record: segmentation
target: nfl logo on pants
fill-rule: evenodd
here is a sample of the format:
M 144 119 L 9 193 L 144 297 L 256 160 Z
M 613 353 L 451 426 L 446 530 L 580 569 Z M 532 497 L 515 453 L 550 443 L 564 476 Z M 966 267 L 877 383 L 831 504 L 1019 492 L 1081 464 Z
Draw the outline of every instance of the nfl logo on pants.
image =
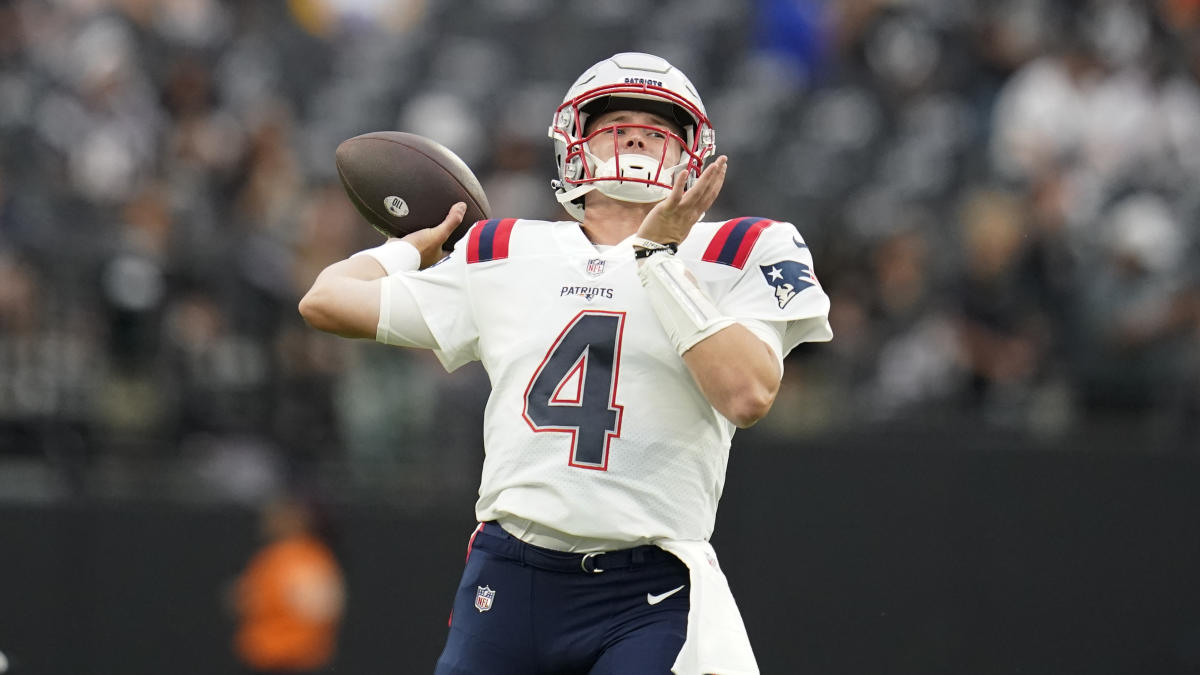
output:
M 484 587 L 477 587 L 477 592 L 475 600 L 475 607 L 480 613 L 490 610 L 495 596 L 495 591 L 486 586 Z

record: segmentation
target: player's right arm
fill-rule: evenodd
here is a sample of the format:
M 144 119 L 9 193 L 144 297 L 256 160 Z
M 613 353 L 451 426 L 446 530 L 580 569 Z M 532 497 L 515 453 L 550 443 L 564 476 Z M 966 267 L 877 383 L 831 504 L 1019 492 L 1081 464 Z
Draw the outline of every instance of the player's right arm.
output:
M 465 204 L 460 202 L 452 207 L 444 220 L 435 227 L 416 231 L 399 240 L 416 249 L 419 259 L 416 265 L 406 264 L 392 255 L 394 251 L 386 248 L 400 249 L 393 240 L 365 255 L 356 255 L 328 266 L 318 275 L 312 286 L 299 303 L 299 311 L 307 323 L 314 328 L 348 338 L 376 338 L 380 319 L 382 279 L 391 272 L 400 271 L 404 266 L 425 268 L 441 259 L 441 246 L 461 221 L 465 211 Z M 416 337 L 411 346 L 434 346 L 431 335 L 428 341 L 420 339 L 430 334 L 413 302 L 412 306 L 412 332 Z M 392 317 L 401 320 L 407 317 Z
M 380 279 L 387 275 L 382 265 L 369 256 L 357 256 L 329 265 L 319 274 L 312 286 L 299 303 L 300 314 L 311 327 L 347 338 L 373 338 L 379 318 L 380 290 Z

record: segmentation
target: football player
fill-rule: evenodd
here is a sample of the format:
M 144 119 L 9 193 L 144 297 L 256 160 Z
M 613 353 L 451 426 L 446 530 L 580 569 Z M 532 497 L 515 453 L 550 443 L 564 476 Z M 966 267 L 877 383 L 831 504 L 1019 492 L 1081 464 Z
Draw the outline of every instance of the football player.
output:
M 304 318 L 317 329 L 396 345 L 432 349 L 448 370 L 479 359 L 493 385 L 485 413 L 485 458 L 467 564 L 454 602 L 448 638 L 437 667 L 438 674 L 622 673 L 743 674 L 759 672 L 742 621 L 709 541 L 734 433 L 767 415 L 779 388 L 784 358 L 799 342 L 830 340 L 829 302 L 814 274 L 811 253 L 793 224 L 757 217 L 700 223 L 726 178 L 727 158 L 715 155 L 715 132 L 692 82 L 669 62 L 648 54 L 620 53 L 591 66 L 570 88 L 549 129 L 557 164 L 556 196 L 577 223 L 501 218 L 478 222 L 440 263 L 439 247 L 462 218 L 465 205 L 455 205 L 441 224 L 359 253 L 324 270 L 299 305 Z

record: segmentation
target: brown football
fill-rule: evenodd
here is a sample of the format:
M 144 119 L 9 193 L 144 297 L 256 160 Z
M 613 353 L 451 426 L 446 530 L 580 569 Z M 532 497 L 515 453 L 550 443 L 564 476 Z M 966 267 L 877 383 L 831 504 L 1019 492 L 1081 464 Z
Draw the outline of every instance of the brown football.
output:
M 476 221 L 488 219 L 490 210 L 486 196 L 479 182 L 465 162 L 443 145 L 426 137 L 398 131 L 378 131 L 357 136 L 344 141 L 337 148 L 335 158 L 339 177 L 353 205 L 373 227 L 386 236 L 399 237 L 440 223 L 454 203 L 462 201 L 468 205 L 463 220 L 443 246 L 447 251 Z

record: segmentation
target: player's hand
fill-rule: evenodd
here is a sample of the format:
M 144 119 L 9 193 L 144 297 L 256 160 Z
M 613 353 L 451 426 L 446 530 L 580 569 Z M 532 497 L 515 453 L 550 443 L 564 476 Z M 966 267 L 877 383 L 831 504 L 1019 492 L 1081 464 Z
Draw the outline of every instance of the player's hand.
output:
M 452 206 L 444 220 L 436 226 L 415 231 L 403 237 L 402 240 L 412 245 L 419 251 L 421 258 L 420 269 L 424 269 L 441 260 L 446 254 L 442 249 L 443 244 L 462 220 L 466 211 L 466 203 L 458 202 Z
M 711 206 L 719 193 L 725 178 L 728 158 L 723 154 L 705 168 L 693 186 L 685 191 L 686 180 L 683 175 L 677 176 L 671 192 L 667 198 L 660 202 L 646 215 L 637 233 L 639 237 L 666 244 L 682 242 L 699 219 Z

